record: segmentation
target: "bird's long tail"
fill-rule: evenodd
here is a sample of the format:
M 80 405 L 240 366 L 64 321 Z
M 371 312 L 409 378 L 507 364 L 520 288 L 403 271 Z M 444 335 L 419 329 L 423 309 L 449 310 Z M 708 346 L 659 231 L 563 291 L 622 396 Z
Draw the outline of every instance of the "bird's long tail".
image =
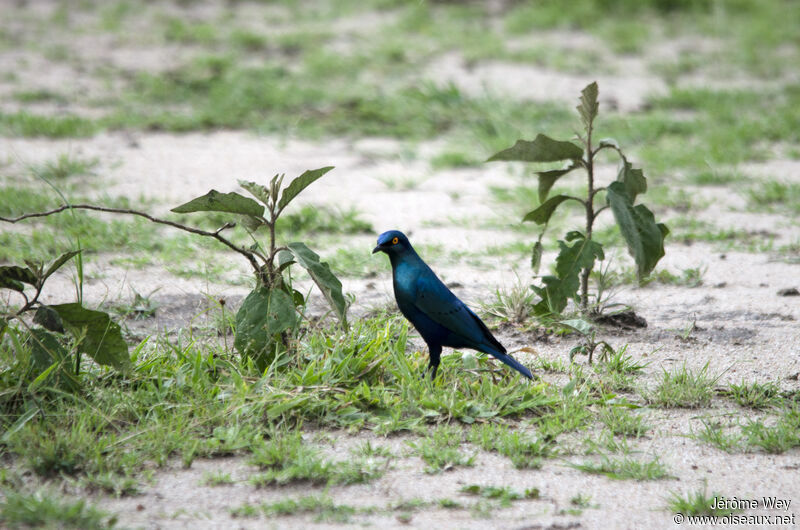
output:
M 498 352 L 490 352 L 492 356 L 493 356 L 505 364 L 513 368 L 526 377 L 530 379 L 534 379 L 529 369 L 511 357 L 507 354 Z

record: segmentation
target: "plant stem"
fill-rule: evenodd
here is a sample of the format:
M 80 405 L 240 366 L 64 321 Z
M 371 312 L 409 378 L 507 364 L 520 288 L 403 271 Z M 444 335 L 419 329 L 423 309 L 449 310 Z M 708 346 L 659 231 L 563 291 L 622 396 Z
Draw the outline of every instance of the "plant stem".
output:
M 276 207 L 274 197 L 272 203 L 269 207 L 270 215 L 270 219 L 268 224 L 269 230 L 270 249 L 266 263 L 267 273 L 265 280 L 268 288 L 272 288 L 275 285 L 276 281 L 274 265 L 274 261 L 276 254 L 276 234 L 275 227 L 277 218 L 279 214 L 275 209 Z
M 586 216 L 586 242 L 591 241 L 593 225 L 595 214 L 593 206 L 594 197 L 595 193 L 594 188 L 594 183 L 593 162 L 594 154 L 592 150 L 592 124 L 590 122 L 587 128 L 586 147 L 586 154 L 587 158 L 585 166 L 587 171 L 588 181 L 588 196 L 585 202 Z M 589 279 L 591 272 L 591 267 L 585 267 L 581 273 L 581 295 L 580 306 L 582 314 L 586 314 L 588 310 L 588 295 Z

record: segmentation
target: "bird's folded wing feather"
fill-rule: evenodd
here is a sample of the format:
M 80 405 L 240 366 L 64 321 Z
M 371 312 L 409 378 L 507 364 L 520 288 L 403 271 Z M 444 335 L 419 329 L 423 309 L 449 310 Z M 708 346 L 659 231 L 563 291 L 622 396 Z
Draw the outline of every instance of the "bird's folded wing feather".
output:
M 418 281 L 415 304 L 420 310 L 437 323 L 468 341 L 474 342 L 476 346 L 483 343 L 488 343 L 498 347 L 501 352 L 505 352 L 505 348 L 497 342 L 483 322 L 437 278 L 422 278 Z

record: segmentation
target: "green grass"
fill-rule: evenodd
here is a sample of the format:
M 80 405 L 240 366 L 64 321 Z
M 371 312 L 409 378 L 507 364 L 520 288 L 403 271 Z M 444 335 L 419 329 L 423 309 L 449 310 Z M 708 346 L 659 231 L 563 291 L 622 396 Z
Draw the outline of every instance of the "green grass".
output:
M 739 171 L 733 170 L 708 168 L 704 170 L 690 172 L 686 179 L 691 183 L 700 186 L 728 186 L 734 184 L 738 184 L 746 181 L 748 177 Z
M 336 275 L 342 277 L 358 277 L 362 278 L 373 277 L 382 272 L 386 272 L 388 267 L 386 263 L 370 254 L 370 248 L 337 248 L 334 253 L 325 257 Z
M 71 500 L 63 498 L 51 491 L 41 490 L 31 493 L 9 489 L 5 489 L 3 493 L 4 498 L 0 503 L 0 523 L 9 528 L 47 528 L 102 529 L 111 528 L 116 525 L 116 518 L 91 506 L 84 500 Z
M 560 435 L 605 424 L 599 448 L 628 454 L 627 440 L 649 432 L 642 414 L 603 404 L 609 392 L 631 391 L 643 365 L 621 350 L 587 376 L 573 373 L 568 392 L 547 383 L 524 383 L 507 371 L 487 375 L 483 359 L 475 370 L 458 356 L 446 356 L 437 382 L 421 379 L 428 353 L 406 351 L 407 323 L 384 315 L 359 321 L 349 333 L 312 325 L 294 337 L 299 353 L 262 373 L 196 328 L 169 336 L 154 335 L 134 348 L 134 368 L 127 374 L 116 374 L 85 360 L 78 394 L 66 394 L 52 379 L 32 386 L 31 357 L 23 330 L 8 331 L 0 344 L 0 431 L 9 430 L 0 450 L 35 477 L 117 495 L 134 495 L 148 471 L 178 457 L 188 467 L 196 459 L 240 454 L 262 468 L 253 484 L 342 484 L 371 480 L 386 469 L 394 455 L 383 447 L 364 444 L 351 459 L 329 458 L 308 438 L 311 430 L 368 429 L 380 434 L 429 431 L 412 447 L 432 472 L 472 463 L 473 455 L 459 445 L 465 441 L 509 458 L 517 469 L 534 468 L 561 451 Z M 613 65 L 595 64 L 609 53 L 576 45 L 511 46 L 505 30 L 522 35 L 543 29 L 584 30 L 600 38 L 611 52 L 637 55 L 666 36 L 703 35 L 723 43 L 721 52 L 691 54 L 676 65 L 654 66 L 667 80 L 705 71 L 710 64 L 763 77 L 779 77 L 796 55 L 795 5 L 769 0 L 718 6 L 709 0 L 577 1 L 567 10 L 555 1 L 513 4 L 499 14 L 501 25 L 486 25 L 486 7 L 476 4 L 379 0 L 365 4 L 311 5 L 310 10 L 288 6 L 283 23 L 310 22 L 280 35 L 258 32 L 196 13 L 191 17 L 155 14 L 156 36 L 192 58 L 161 73 L 88 68 L 86 75 L 116 89 L 92 101 L 78 94 L 67 104 L 87 105 L 102 118 L 20 111 L 0 113 L 0 136 L 65 138 L 86 137 L 108 129 L 185 131 L 243 129 L 313 138 L 388 136 L 411 142 L 435 139 L 447 147 L 429 160 L 434 170 L 476 166 L 489 154 L 540 131 L 568 139 L 576 126 L 569 104 L 521 102 L 492 95 L 475 96 L 448 85 L 420 83 L 415 75 L 448 50 L 462 54 L 470 67 L 494 59 L 529 63 L 568 72 L 613 72 Z M 635 153 L 651 181 L 654 201 L 662 208 L 690 208 L 685 220 L 670 224 L 674 241 L 703 241 L 758 252 L 770 250 L 772 236 L 697 222 L 692 214 L 705 207 L 683 183 L 695 186 L 740 186 L 745 179 L 735 165 L 772 157 L 773 145 L 797 144 L 800 94 L 795 84 L 777 88 L 727 89 L 674 88 L 633 114 L 612 114 L 598 126 L 597 137 L 612 136 Z M 74 247 L 78 234 L 88 259 L 95 252 L 128 252 L 127 265 L 170 263 L 172 273 L 230 281 L 230 269 L 215 265 L 214 245 L 150 230 L 138 221 L 66 214 L 0 234 L 0 261 L 45 258 Z M 768 410 L 768 417 L 740 425 L 736 434 L 710 423 L 696 436 L 724 450 L 782 453 L 798 446 L 796 409 L 785 409 L 774 385 L 741 383 L 723 393 L 744 407 Z M 286 239 L 295 235 L 329 242 L 333 269 L 359 278 L 385 271 L 386 264 L 357 249 L 337 249 L 346 236 L 374 231 L 354 210 L 306 207 L 284 216 L 278 229 Z M 134 10 L 122 2 L 73 16 L 62 6 L 46 24 L 49 31 L 73 35 L 102 28 L 136 49 L 141 37 L 122 32 Z M 685 367 L 668 372 L 646 400 L 664 408 L 709 406 L 717 378 Z M 324 497 L 303 497 L 238 509 L 239 516 L 307 514 L 326 521 L 346 522 L 353 512 Z M 519 215 L 539 205 L 531 168 L 525 168 L 520 185 L 491 191 L 505 222 L 526 233 L 539 228 L 519 223 Z M 798 212 L 797 187 L 778 175 L 763 186 L 742 188 L 750 208 L 784 213 Z M 23 186 L 7 185 L 0 190 L 0 213 L 8 216 L 55 206 L 60 199 Z M 667 473 L 658 461 L 638 461 L 625 457 L 587 464 L 585 470 L 624 478 L 653 478 Z M 74 201 L 70 177 L 92 171 L 96 161 L 64 155 L 33 169 L 50 180 L 59 180 Z M 366 10 L 389 10 L 389 23 L 363 36 L 341 35 L 328 21 Z M 76 526 L 93 527 L 91 508 L 56 499 L 50 508 L 29 494 L 23 500 L 36 515 L 77 513 Z M 522 291 L 499 293 L 491 312 L 501 319 L 526 320 L 528 300 Z M 496 501 L 521 495 L 508 488 L 480 486 L 472 515 L 487 517 Z M 66 102 L 60 93 L 18 85 L 11 96 L 22 104 Z M 682 286 L 700 285 L 703 269 L 656 273 L 656 282 Z M 22 49 L 36 45 L 37 31 L 10 33 L 0 28 L 0 46 Z M 6 499 L 1 512 L 4 526 L 69 524 L 52 519 L 31 523 L 17 518 Z M 48 60 L 75 61 L 74 51 L 45 44 L 38 48 Z M 419 187 L 418 175 L 386 182 L 396 190 Z M 569 374 L 566 364 L 538 357 L 538 368 Z M 352 51 L 328 51 L 333 38 L 356 42 Z M 434 502 L 411 500 L 396 507 L 401 515 Z M 216 228 L 229 219 L 213 215 L 195 222 Z M 441 249 L 426 249 L 426 257 L 465 258 Z M 148 313 L 153 307 L 140 299 L 129 309 Z M 228 483 L 230 476 L 207 476 L 207 483 Z M 459 503 L 441 498 L 438 505 L 454 509 Z M 788 58 L 776 62 L 776 49 L 785 49 Z M 528 254 L 530 245 L 505 251 Z M 620 241 L 599 230 L 598 238 Z M 16 83 L 13 72 L 2 79 Z M 589 504 L 579 499 L 575 511 Z
M 628 345 L 626 344 L 607 356 L 605 362 L 601 365 L 599 365 L 597 369 L 604 373 L 612 373 L 624 375 L 640 375 L 649 363 L 642 363 L 632 357 L 628 352 Z
M 495 290 L 493 298 L 486 303 L 482 304 L 482 311 L 485 313 L 501 320 L 518 324 L 525 324 L 533 315 L 533 307 L 536 301 L 536 297 L 530 287 L 519 280 L 509 288 L 499 288 Z
M 608 407 L 600 412 L 599 419 L 614 435 L 620 435 L 633 438 L 639 438 L 645 435 L 650 429 L 643 416 L 630 412 L 623 408 L 615 407 Z
M 164 18 L 164 38 L 169 42 L 176 42 L 182 44 L 189 44 L 212 45 L 218 42 L 217 33 L 215 26 L 209 23 L 202 22 L 198 23 L 188 22 L 180 18 L 172 17 Z
M 85 159 L 78 156 L 73 156 L 68 153 L 62 153 L 55 160 L 46 162 L 38 166 L 33 166 L 30 171 L 36 176 L 49 181 L 61 181 L 73 176 L 91 175 L 94 169 L 100 161 L 97 158 Z
M 549 359 L 545 357 L 538 356 L 532 368 L 535 370 L 541 370 L 547 373 L 569 373 L 570 370 L 568 365 L 562 360 L 557 358 L 555 359 Z
M 795 142 L 800 138 L 794 124 L 800 116 L 798 109 L 800 94 L 796 87 L 790 86 L 784 89 L 760 91 L 750 90 L 673 89 L 668 95 L 653 99 L 654 115 L 661 111 L 681 111 L 694 113 L 692 118 L 673 131 L 656 129 L 657 136 L 648 141 L 646 132 L 640 120 L 630 121 L 630 131 L 640 133 L 635 142 L 647 142 L 642 145 L 641 155 L 649 171 L 660 171 L 669 167 L 686 167 L 690 169 L 705 171 L 709 166 L 730 165 L 750 160 L 765 160 L 769 155 L 764 142 Z M 690 145 L 681 145 L 681 140 L 692 136 L 695 141 Z
M 122 216 L 106 220 L 83 211 L 65 212 L 28 224 L 34 228 L 33 233 L 5 231 L 0 234 L 0 259 L 16 262 L 29 259 L 49 261 L 61 253 L 78 248 L 78 240 L 85 256 L 110 252 L 121 252 L 133 255 L 143 255 L 148 263 L 158 262 L 159 258 L 168 263 L 176 263 L 178 258 L 185 260 L 201 249 L 205 251 L 224 248 L 202 238 L 175 232 L 166 237 L 164 230 L 154 230 L 150 221 Z M 204 275 L 204 270 L 191 269 L 195 274 Z M 174 265 L 180 269 L 183 265 Z
M 377 463 L 356 460 L 336 461 L 326 460 L 317 449 L 303 441 L 301 431 L 289 432 L 291 433 L 276 432 L 272 434 L 271 438 L 255 445 L 250 462 L 265 471 L 250 478 L 252 483 L 260 488 L 272 484 L 281 485 L 299 482 L 308 482 L 313 485 L 350 484 L 367 482 L 381 476 L 383 470 Z
M 755 381 L 748 383 L 742 380 L 740 383 L 733 383 L 722 393 L 728 396 L 741 406 L 756 409 L 763 409 L 780 403 L 780 388 L 775 382 L 760 383 Z
M 703 278 L 706 268 L 702 267 L 690 268 L 682 269 L 679 274 L 674 274 L 667 270 L 662 269 L 656 272 L 646 279 L 645 284 L 653 283 L 654 282 L 666 285 L 681 286 L 693 288 L 703 285 Z
M 696 372 L 690 371 L 685 364 L 668 372 L 664 370 L 662 376 L 662 380 L 655 390 L 646 396 L 648 402 L 657 406 L 669 408 L 697 408 L 709 405 L 714 394 L 714 386 L 719 377 L 708 375 L 708 363 Z
M 688 493 L 684 496 L 677 492 L 672 492 L 667 502 L 667 510 L 673 513 L 680 513 L 689 516 L 700 516 L 704 515 L 715 516 L 720 516 L 729 515 L 735 511 L 712 507 L 722 502 L 723 497 L 717 493 L 713 493 L 709 496 L 705 488 L 701 491 L 697 490 Z
M 351 516 L 357 513 L 357 509 L 347 505 L 335 504 L 332 499 L 326 496 L 306 496 L 295 499 L 287 499 L 271 503 L 266 503 L 262 504 L 261 509 L 265 515 L 269 517 L 304 514 L 314 514 L 316 522 L 322 522 L 345 523 L 349 521 Z
M 231 477 L 229 473 L 221 472 L 206 472 L 203 477 L 202 484 L 209 486 L 215 487 L 220 486 L 225 486 L 235 484 L 235 480 Z
M 26 137 L 70 138 L 75 137 L 88 137 L 98 132 L 100 128 L 97 123 L 89 119 L 73 115 L 53 116 L 38 115 L 27 111 L 19 111 L 15 113 L 0 112 L 0 135 Z
M 388 447 L 381 445 L 373 445 L 371 441 L 367 440 L 353 450 L 353 454 L 357 456 L 370 457 L 381 457 L 389 459 L 395 456 L 392 451 Z
M 65 211 L 51 216 L 28 220 L 17 224 L 14 229 L 0 232 L 0 260 L 19 262 L 28 259 L 48 262 L 61 253 L 82 247 L 84 258 L 88 260 L 94 255 L 105 253 L 116 253 L 111 262 L 117 265 L 132 266 L 158 265 L 179 276 L 204 278 L 213 281 L 238 281 L 230 273 L 232 265 L 213 253 L 224 250 L 223 246 L 209 239 L 170 229 L 155 227 L 143 218 L 127 215 L 105 215 L 84 210 Z M 7 185 L 0 187 L 0 215 L 7 217 L 48 210 L 64 204 L 61 197 L 47 188 L 43 191 L 40 187 Z M 91 199 L 85 197 L 66 179 L 60 189 L 72 204 L 89 203 L 115 208 L 129 209 L 131 205 L 125 197 Z M 76 159 L 51 168 L 35 168 L 53 178 L 58 171 L 63 180 L 68 173 L 87 167 L 88 162 Z M 220 228 L 208 221 L 179 220 L 191 226 Z M 230 235 L 234 241 L 242 245 L 247 239 L 243 230 Z M 350 219 L 348 227 L 358 226 L 359 221 L 352 212 L 341 218 Z M 282 237 L 294 237 L 288 229 Z M 234 216 L 228 215 L 224 219 L 229 220 Z M 138 208 L 146 211 L 146 205 Z
M 441 508 L 450 509 L 460 509 L 463 507 L 461 503 L 452 499 L 446 498 L 442 498 L 437 501 L 437 503 Z
M 416 430 L 431 422 L 472 423 L 478 418 L 524 418 L 550 410 L 560 398 L 543 384 L 521 384 L 519 377 L 505 371 L 495 380 L 487 374 L 460 371 L 458 357 L 446 356 L 436 383 L 421 378 L 428 354 L 406 353 L 407 324 L 394 316 L 356 321 L 348 334 L 342 334 L 336 327 L 307 332 L 294 359 L 282 359 L 264 374 L 229 352 L 217 341 L 207 342 L 183 335 L 154 337 L 133 349 L 133 369 L 123 376 L 84 360 L 79 380 L 80 394 L 72 395 L 43 383 L 35 395 L 45 415 L 29 409 L 32 355 L 26 344 L 24 331 L 7 330 L 0 346 L 0 415 L 4 431 L 13 426 L 3 443 L 7 455 L 38 476 L 86 478 L 109 477 L 121 488 L 125 478 L 140 477 L 145 467 L 162 466 L 171 458 L 179 458 L 189 467 L 195 459 L 241 454 L 263 469 L 252 481 L 259 485 L 304 482 L 318 484 L 363 482 L 383 473 L 387 458 L 328 459 L 312 444 L 304 443 L 296 426 L 303 424 L 322 429 L 372 429 L 379 433 Z M 444 426 L 442 438 L 430 442 L 451 444 Z
M 461 429 L 454 426 L 444 425 L 436 428 L 427 436 L 415 442 L 409 442 L 410 446 L 422 459 L 426 464 L 425 472 L 431 474 L 450 470 L 460 466 L 469 467 L 474 466 L 475 454 L 469 455 L 459 450 L 463 437 Z
M 474 154 L 468 153 L 461 150 L 448 150 L 440 153 L 433 157 L 430 162 L 432 169 L 437 170 L 451 168 L 459 168 L 479 166 L 484 160 L 476 158 Z
M 325 206 L 316 206 L 304 205 L 297 210 L 289 212 L 280 217 L 276 225 L 276 230 L 280 233 L 286 232 L 293 237 L 320 234 L 345 234 L 372 233 L 376 232 L 370 224 L 361 219 L 358 211 L 353 208 L 333 208 Z
M 24 103 L 53 102 L 60 103 L 65 103 L 69 100 L 63 95 L 47 89 L 39 89 L 35 90 L 23 90 L 15 92 L 12 96 L 15 100 Z
M 789 183 L 776 180 L 770 180 L 753 187 L 747 192 L 748 202 L 751 208 L 755 210 L 761 210 L 766 209 L 770 211 L 778 211 L 785 210 L 794 214 L 800 213 L 800 184 L 794 183 Z
M 534 422 L 541 436 L 547 439 L 552 439 L 565 432 L 579 431 L 589 425 L 592 419 L 592 414 L 589 409 L 591 398 L 588 392 L 582 392 L 571 396 L 567 396 L 548 411 L 535 418 Z
M 767 453 L 780 454 L 800 446 L 800 408 L 796 407 L 784 409 L 781 415 L 773 425 L 765 424 L 762 420 L 749 422 L 742 426 L 742 432 L 749 448 L 759 448 Z
M 778 416 L 768 416 L 757 419 L 748 419 L 746 423 L 739 423 L 739 432 L 733 432 L 720 423 L 716 422 L 703 421 L 703 428 L 695 437 L 721 450 L 731 453 L 761 451 L 772 454 L 781 454 L 800 446 L 800 412 L 796 406 L 790 406 L 781 410 Z
M 268 517 L 313 515 L 316 522 L 343 523 L 349 523 L 352 516 L 359 512 L 368 513 L 373 510 L 367 509 L 357 509 L 348 505 L 336 504 L 328 495 L 310 495 L 296 498 L 289 498 L 269 503 L 263 503 L 257 506 L 246 504 L 231 510 L 231 516 L 236 517 L 256 517 L 261 513 Z
M 288 69 L 282 66 L 244 67 L 228 56 L 211 56 L 200 58 L 166 75 L 140 74 L 134 82 L 123 110 L 107 120 L 111 125 L 173 131 L 203 130 L 221 128 L 252 128 L 264 132 L 294 132 L 313 137 L 333 135 L 388 136 L 410 139 L 428 138 L 451 130 L 478 127 L 478 132 L 491 122 L 499 109 L 513 108 L 521 123 L 523 119 L 548 124 L 566 113 L 553 105 L 535 104 L 522 105 L 486 98 L 470 98 L 452 86 L 440 87 L 428 84 L 401 87 L 388 91 L 352 80 L 370 59 L 362 56 L 335 56 L 317 52 L 306 57 L 300 70 Z M 182 104 L 187 110 L 180 113 L 169 112 L 170 107 Z M 496 136 L 496 126 L 491 126 L 491 137 Z
M 501 507 L 508 507 L 514 501 L 539 498 L 540 493 L 538 488 L 527 488 L 523 494 L 507 486 L 497 486 L 472 484 L 463 487 L 459 490 L 464 494 L 482 497 L 486 499 L 498 500 Z
M 582 471 L 593 474 L 602 474 L 610 478 L 625 480 L 657 480 L 670 477 L 666 468 L 657 457 L 648 461 L 636 460 L 628 457 L 618 458 L 612 458 L 604 456 L 598 461 L 586 461 L 580 464 L 569 464 L 570 466 Z
M 470 66 L 488 60 L 518 61 L 569 72 L 614 71 L 606 57 L 612 54 L 637 54 L 670 38 L 701 34 L 725 43 L 720 52 L 683 54 L 681 64 L 662 74 L 670 79 L 718 65 L 735 73 L 744 69 L 755 77 L 780 77 L 795 57 L 793 17 L 799 8 L 776 0 L 741 2 L 718 9 L 712 1 L 658 0 L 649 2 L 582 0 L 565 9 L 554 1 L 516 4 L 497 14 L 484 5 L 455 3 L 406 3 L 381 0 L 364 4 L 314 2 L 307 9 L 287 8 L 286 12 L 264 14 L 270 21 L 288 27 L 278 35 L 245 27 L 235 20 L 238 6 L 232 5 L 223 24 L 215 13 L 189 13 L 184 5 L 177 14 L 148 9 L 142 14 L 162 41 L 193 53 L 187 63 L 157 74 L 106 67 L 85 74 L 116 89 L 94 99 L 78 96 L 77 101 L 101 109 L 106 115 L 97 121 L 73 116 L 55 117 L 38 116 L 25 111 L 0 117 L 0 130 L 12 135 L 86 136 L 106 127 L 180 131 L 243 128 L 311 136 L 393 136 L 409 139 L 430 138 L 453 132 L 458 144 L 478 145 L 480 150 L 455 148 L 432 161 L 436 167 L 470 166 L 519 137 L 533 136 L 537 129 L 572 134 L 567 105 L 544 105 L 465 96 L 452 87 L 421 86 L 414 76 L 444 52 L 459 51 Z M 796 139 L 798 89 L 791 85 L 784 89 L 677 89 L 652 101 L 653 109 L 612 120 L 605 134 L 616 137 L 624 145 L 641 146 L 644 166 L 655 173 L 681 166 L 705 170 L 710 163 L 730 164 L 767 155 L 760 143 Z M 85 21 L 77 22 L 64 11 L 46 28 L 57 37 L 78 31 L 106 33 L 118 38 L 133 10 L 124 1 L 94 10 L 82 10 Z M 604 43 L 601 47 L 546 38 L 544 43 L 510 46 L 509 35 L 564 29 L 592 34 Z M 386 22 L 357 30 L 335 30 L 334 19 L 390 10 Z M 0 31 L 0 44 L 36 47 L 40 25 L 21 35 Z M 61 96 L 46 90 L 19 89 L 16 98 L 25 102 L 58 101 Z M 153 36 L 125 35 L 126 44 L 134 48 L 154 46 Z M 350 49 L 330 52 L 325 45 L 338 37 L 358 43 Z M 688 120 L 671 112 L 676 108 L 698 113 Z M 306 26 L 311 14 L 327 23 Z M 492 17 L 500 24 L 486 24 Z
M 536 469 L 541 468 L 543 459 L 557 454 L 557 450 L 552 442 L 541 437 L 534 437 L 505 425 L 488 423 L 473 426 L 468 435 L 468 440 L 485 450 L 496 452 L 509 458 L 516 469 Z
M 669 235 L 674 241 L 689 244 L 696 242 L 708 242 L 713 243 L 715 248 L 724 251 L 734 249 L 738 251 L 755 252 L 768 252 L 772 250 L 774 240 L 778 234 L 762 231 L 749 231 L 745 229 L 730 227 L 717 227 L 712 223 L 694 218 L 681 216 L 670 221 L 670 229 L 674 232 Z M 675 275 L 666 272 L 667 276 L 665 279 L 667 283 L 672 282 Z M 664 273 L 657 272 L 657 279 Z M 675 278 L 675 281 L 680 282 L 681 278 Z
M 703 429 L 694 435 L 694 437 L 728 453 L 734 453 L 741 452 L 743 448 L 742 441 L 742 436 L 739 434 L 728 432 L 724 425 L 718 422 L 714 422 L 703 420 Z

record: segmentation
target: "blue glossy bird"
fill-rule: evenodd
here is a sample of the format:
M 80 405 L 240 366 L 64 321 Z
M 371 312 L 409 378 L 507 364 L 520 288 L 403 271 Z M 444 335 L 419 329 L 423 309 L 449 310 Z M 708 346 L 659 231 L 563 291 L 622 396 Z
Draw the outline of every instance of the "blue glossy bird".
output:
M 395 298 L 401 312 L 415 327 L 428 346 L 430 354 L 429 368 L 432 379 L 436 377 L 443 346 L 472 349 L 491 355 L 532 380 L 532 375 L 529 370 L 507 354 L 505 348 L 492 334 L 480 318 L 452 293 L 420 257 L 402 232 L 391 230 L 380 235 L 373 253 L 383 252 L 388 255 L 392 267 Z

